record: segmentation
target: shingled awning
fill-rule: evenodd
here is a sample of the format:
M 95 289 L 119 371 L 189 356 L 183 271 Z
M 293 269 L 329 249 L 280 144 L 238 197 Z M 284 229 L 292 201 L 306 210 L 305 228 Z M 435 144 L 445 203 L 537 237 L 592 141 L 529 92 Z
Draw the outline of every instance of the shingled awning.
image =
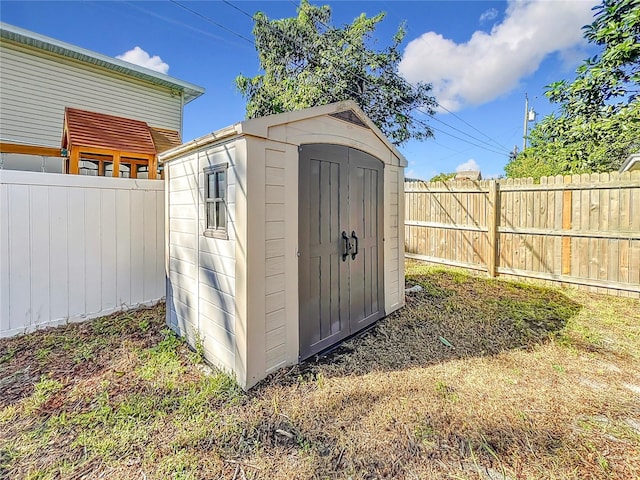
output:
M 182 143 L 178 131 L 149 126 L 146 122 L 137 120 L 67 107 L 65 113 L 62 147 L 69 151 L 70 157 L 67 163 L 67 173 L 79 173 L 80 160 L 94 161 L 98 166 L 98 175 L 104 175 L 106 164 L 113 164 L 113 176 L 120 176 L 120 165 L 128 165 L 131 178 L 136 178 L 139 167 L 148 167 L 148 178 L 156 178 L 157 168 L 157 154 Z

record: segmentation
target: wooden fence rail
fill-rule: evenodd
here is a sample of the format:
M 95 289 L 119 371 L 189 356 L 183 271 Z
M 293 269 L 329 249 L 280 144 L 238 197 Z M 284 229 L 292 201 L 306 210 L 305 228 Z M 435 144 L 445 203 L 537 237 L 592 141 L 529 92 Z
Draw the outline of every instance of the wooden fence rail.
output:
M 491 276 L 525 277 L 580 286 L 622 296 L 640 297 L 640 171 L 631 172 L 545 177 L 537 185 L 530 179 L 441 182 L 405 182 L 405 256 L 432 262 L 485 271 Z

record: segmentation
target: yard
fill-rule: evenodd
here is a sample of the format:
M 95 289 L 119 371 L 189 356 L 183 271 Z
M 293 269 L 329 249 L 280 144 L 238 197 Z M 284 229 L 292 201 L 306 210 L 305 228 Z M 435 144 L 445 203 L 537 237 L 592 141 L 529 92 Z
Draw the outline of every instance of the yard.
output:
M 411 261 L 407 265 L 407 285 L 422 285 L 422 291 L 410 294 L 406 306 L 357 339 L 352 339 L 327 357 L 279 371 L 246 394 L 228 376 L 210 370 L 194 352 L 165 329 L 163 305 L 0 341 L 0 478 L 106 478 L 283 479 L 330 478 L 571 479 L 640 478 L 640 301 L 480 278 L 456 270 L 432 268 Z

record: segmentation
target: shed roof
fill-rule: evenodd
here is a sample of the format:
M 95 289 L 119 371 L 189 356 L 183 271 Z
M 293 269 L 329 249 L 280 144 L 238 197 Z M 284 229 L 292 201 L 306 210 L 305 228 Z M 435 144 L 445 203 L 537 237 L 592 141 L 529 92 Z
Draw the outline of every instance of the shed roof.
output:
M 184 102 L 187 103 L 203 94 L 204 88 L 134 64 L 92 51 L 5 23 L 0 21 L 0 39 L 31 47 L 39 50 L 56 54 L 88 64 L 94 65 L 127 76 L 146 81 L 152 84 L 183 92 L 184 96 Z
M 65 111 L 65 121 L 62 147 L 79 146 L 99 148 L 135 153 L 156 154 L 156 148 L 149 127 L 145 122 L 111 115 L 86 111 L 67 107 Z
M 246 120 L 205 135 L 165 152 L 159 156 L 160 163 L 168 161 L 177 156 L 218 141 L 231 138 L 235 136 L 248 135 L 263 138 L 268 138 L 268 130 L 272 127 L 322 116 L 330 116 L 339 120 L 362 126 L 371 130 L 401 162 L 403 166 L 407 165 L 406 159 L 373 122 L 367 116 L 353 99 L 330 104 Z M 345 111 L 346 115 L 339 115 Z

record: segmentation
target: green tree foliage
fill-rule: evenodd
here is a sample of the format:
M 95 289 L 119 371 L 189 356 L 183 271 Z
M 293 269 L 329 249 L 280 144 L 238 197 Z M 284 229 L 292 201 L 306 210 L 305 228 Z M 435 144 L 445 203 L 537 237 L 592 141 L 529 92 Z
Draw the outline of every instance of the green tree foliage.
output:
M 549 175 L 600 172 L 616 170 L 628 155 L 640 150 L 640 2 L 636 0 L 604 0 L 595 9 L 594 22 L 584 27 L 584 37 L 591 43 L 602 47 L 598 54 L 586 60 L 576 71 L 576 77 L 573 82 L 559 81 L 548 86 L 547 97 L 561 107 L 560 113 L 549 115 L 536 125 L 530 134 L 530 147 L 507 164 L 505 170 L 508 177 L 532 176 L 536 178 Z
M 331 10 L 329 6 L 314 6 L 302 0 L 296 17 L 270 21 L 261 11 L 254 15 L 254 35 L 261 68 L 264 73 L 254 77 L 238 76 L 235 84 L 247 100 L 246 115 L 250 118 L 320 105 L 352 98 L 392 142 L 398 146 L 411 138 L 425 139 L 434 135 L 430 128 L 412 118 L 411 111 L 417 107 L 430 114 L 434 113 L 435 99 L 429 95 L 431 85 L 419 83 L 413 87 L 398 74 L 398 64 L 401 58 L 399 47 L 406 33 L 402 25 L 397 31 L 390 46 L 380 51 L 369 48 L 375 28 L 384 19 L 384 12 L 368 19 L 364 13 L 342 28 L 331 27 Z
M 455 173 L 440 173 L 432 177 L 429 181 L 430 182 L 435 182 L 439 181 L 443 182 L 451 180 L 455 178 L 457 173 L 453 172 Z

